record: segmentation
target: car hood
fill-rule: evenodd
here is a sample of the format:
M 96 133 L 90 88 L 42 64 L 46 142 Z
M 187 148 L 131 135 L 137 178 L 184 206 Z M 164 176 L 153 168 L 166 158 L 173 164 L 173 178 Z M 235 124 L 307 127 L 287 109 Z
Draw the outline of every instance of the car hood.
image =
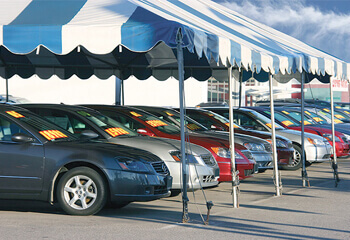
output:
M 174 161 L 169 153 L 169 152 L 174 151 L 181 151 L 181 142 L 178 140 L 162 138 L 157 137 L 139 136 L 133 137 L 126 137 L 112 138 L 107 141 L 123 145 L 130 146 L 146 150 L 156 155 L 165 161 Z M 205 148 L 195 144 L 190 144 L 186 143 L 187 149 L 186 148 L 187 153 L 191 153 L 194 155 L 211 155 L 211 153 Z

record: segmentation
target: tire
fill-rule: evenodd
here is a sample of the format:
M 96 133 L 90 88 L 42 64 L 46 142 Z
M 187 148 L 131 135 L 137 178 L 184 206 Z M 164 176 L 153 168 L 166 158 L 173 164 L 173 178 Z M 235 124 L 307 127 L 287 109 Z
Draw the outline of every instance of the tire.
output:
M 293 159 L 293 163 L 289 165 L 281 166 L 282 169 L 287 170 L 296 170 L 301 168 L 302 164 L 302 149 L 297 145 L 293 145 L 294 150 Z M 306 155 L 305 156 L 306 158 Z
M 105 182 L 99 173 L 92 169 L 87 167 L 78 167 L 70 170 L 64 174 L 58 183 L 56 192 L 57 198 L 61 208 L 67 213 L 71 215 L 92 215 L 97 213 L 105 206 L 107 198 L 107 193 L 106 186 Z

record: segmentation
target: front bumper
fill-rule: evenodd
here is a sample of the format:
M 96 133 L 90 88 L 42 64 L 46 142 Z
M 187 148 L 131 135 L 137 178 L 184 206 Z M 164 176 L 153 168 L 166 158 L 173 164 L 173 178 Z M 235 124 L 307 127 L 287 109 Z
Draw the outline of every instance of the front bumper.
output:
M 259 170 L 271 169 L 273 168 L 272 164 L 273 158 L 272 153 L 264 152 L 257 152 L 251 151 L 252 155 L 254 158 L 256 162 L 256 168 Z
M 146 201 L 150 201 L 170 196 L 170 189 L 172 185 L 172 177 L 168 175 L 149 174 L 145 173 L 139 173 L 124 171 L 108 169 L 104 169 L 108 179 L 110 192 L 111 202 L 123 202 Z
M 251 163 L 247 164 L 244 164 L 236 163 L 236 171 L 240 171 L 238 175 L 240 180 L 250 177 L 254 174 L 255 170 L 254 167 L 255 165 Z M 231 168 L 231 162 L 218 162 L 218 163 L 220 170 L 220 175 L 219 182 L 228 181 L 232 181 Z
M 330 160 L 330 158 L 333 153 L 332 146 L 329 144 L 322 145 L 318 145 L 316 146 L 311 144 L 307 144 L 306 146 L 305 144 L 306 161 L 311 162 L 321 162 Z
M 203 187 L 212 187 L 218 185 L 218 180 L 220 171 L 218 165 L 214 166 L 200 165 L 189 164 L 189 171 L 188 190 L 197 190 Z M 180 169 L 181 164 L 177 162 L 169 163 L 171 162 L 166 162 L 167 165 L 170 171 L 170 174 L 173 178 L 172 189 L 182 189 L 182 181 L 181 183 L 182 176 L 181 167 Z

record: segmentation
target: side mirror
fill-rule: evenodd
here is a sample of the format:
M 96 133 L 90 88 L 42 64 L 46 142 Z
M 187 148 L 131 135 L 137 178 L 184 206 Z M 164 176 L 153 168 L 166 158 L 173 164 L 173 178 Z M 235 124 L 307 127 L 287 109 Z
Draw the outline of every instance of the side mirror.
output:
M 140 135 L 153 137 L 154 135 L 155 137 L 155 134 L 149 130 L 145 128 L 139 128 L 141 129 L 137 129 L 137 133 L 141 134 Z
M 91 130 L 85 130 L 81 132 L 80 139 L 86 140 L 90 139 L 94 139 L 99 137 L 99 135 Z
M 34 138 L 31 137 L 23 133 L 18 133 L 14 134 L 11 138 L 11 139 L 13 142 L 24 143 L 34 142 L 35 141 Z

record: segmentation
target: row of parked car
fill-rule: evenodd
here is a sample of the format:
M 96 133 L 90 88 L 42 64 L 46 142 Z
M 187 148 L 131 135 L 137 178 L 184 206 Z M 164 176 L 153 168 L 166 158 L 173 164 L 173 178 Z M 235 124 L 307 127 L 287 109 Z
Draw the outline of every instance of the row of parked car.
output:
M 181 190 L 180 115 L 175 109 L 158 107 L 142 106 L 90 105 L 81 106 L 58 104 L 20 104 L 14 105 L 0 104 L 0 198 L 15 199 L 34 199 L 58 203 L 66 213 L 77 215 L 88 215 L 95 214 L 107 204 L 113 207 L 122 207 L 133 201 L 148 201 L 179 194 Z M 187 183 L 190 190 L 194 191 L 203 187 L 215 187 L 219 182 L 232 180 L 229 138 L 228 107 L 186 108 L 187 143 L 185 156 L 189 166 L 189 178 Z M 236 166 L 241 180 L 272 168 L 271 125 L 268 115 L 268 108 L 255 109 L 242 108 L 234 110 L 235 127 L 235 152 Z M 278 164 L 281 169 L 294 170 L 301 167 L 301 132 L 285 128 L 277 123 L 276 145 L 278 154 Z M 330 135 L 315 134 L 305 133 L 305 145 L 306 159 L 309 163 L 329 160 L 332 155 Z M 350 153 L 347 135 L 339 136 L 344 142 L 342 151 L 344 157 Z

